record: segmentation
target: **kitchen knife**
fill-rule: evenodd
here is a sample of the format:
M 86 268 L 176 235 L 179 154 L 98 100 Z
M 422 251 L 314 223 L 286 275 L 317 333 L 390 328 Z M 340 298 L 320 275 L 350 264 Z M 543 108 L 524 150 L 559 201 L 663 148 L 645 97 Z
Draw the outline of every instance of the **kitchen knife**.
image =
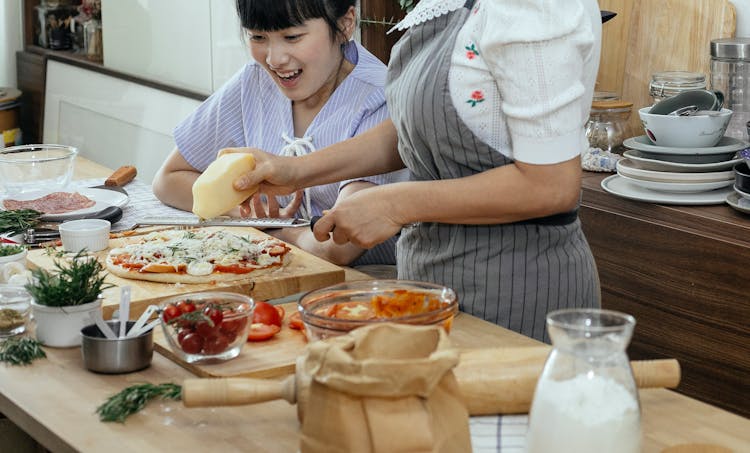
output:
M 132 166 L 121 166 L 116 170 L 106 179 L 104 184 L 90 187 L 93 188 L 117 191 L 125 195 L 128 195 L 126 191 L 123 187 L 134 179 L 137 174 L 136 168 Z
M 602 10 L 601 12 L 601 16 L 602 24 L 608 21 L 613 18 L 618 14 L 610 11 L 606 11 Z

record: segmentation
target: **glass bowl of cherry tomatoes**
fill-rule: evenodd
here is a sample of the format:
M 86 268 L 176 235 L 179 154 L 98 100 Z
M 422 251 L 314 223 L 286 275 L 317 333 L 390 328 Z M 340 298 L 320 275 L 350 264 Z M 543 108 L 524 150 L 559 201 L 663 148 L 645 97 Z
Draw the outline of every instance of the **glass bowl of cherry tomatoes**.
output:
M 306 293 L 299 299 L 298 308 L 309 340 L 316 340 L 343 335 L 356 328 L 376 323 L 389 322 L 418 325 L 440 325 L 449 333 L 454 316 L 458 311 L 458 301 L 455 292 L 448 287 L 424 282 L 400 280 L 367 280 L 338 284 Z
M 179 295 L 165 300 L 160 304 L 160 323 L 172 351 L 187 363 L 211 363 L 225 361 L 238 356 L 247 340 L 255 306 L 254 300 L 250 297 L 237 293 L 223 292 L 203 292 Z

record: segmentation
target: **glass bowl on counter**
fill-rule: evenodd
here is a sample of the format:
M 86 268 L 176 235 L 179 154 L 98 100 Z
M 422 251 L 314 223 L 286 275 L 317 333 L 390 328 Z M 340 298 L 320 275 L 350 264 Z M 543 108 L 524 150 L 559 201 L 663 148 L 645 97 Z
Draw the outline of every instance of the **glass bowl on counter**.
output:
M 237 357 L 246 343 L 255 305 L 254 300 L 242 294 L 226 292 L 203 292 L 184 294 L 167 299 L 160 304 L 160 323 L 172 351 L 181 359 L 188 363 L 209 363 L 225 361 Z
M 0 338 L 9 337 L 22 334 L 26 331 L 29 322 L 31 306 L 31 295 L 21 286 L 1 284 L 0 287 Z
M 376 323 L 389 322 L 418 325 L 441 325 L 449 332 L 454 317 L 458 310 L 458 301 L 455 292 L 451 289 L 440 285 L 422 282 L 401 280 L 374 280 L 343 283 L 308 292 L 301 297 L 297 306 L 310 341 L 343 335 L 356 328 Z
M 69 183 L 73 174 L 75 157 L 79 154 L 77 148 L 63 145 L 47 144 L 30 144 L 0 149 L 0 184 L 7 194 L 11 196 L 22 193 L 42 189 L 54 191 L 64 189 Z

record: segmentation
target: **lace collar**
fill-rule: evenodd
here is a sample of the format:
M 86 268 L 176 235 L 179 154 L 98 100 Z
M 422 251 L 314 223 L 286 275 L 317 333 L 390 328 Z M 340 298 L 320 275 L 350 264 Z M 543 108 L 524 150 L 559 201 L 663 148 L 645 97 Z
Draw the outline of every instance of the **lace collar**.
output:
M 428 21 L 459 9 L 466 3 L 466 0 L 421 0 L 409 14 L 401 21 L 388 31 L 388 34 L 395 30 L 401 31 L 411 27 Z

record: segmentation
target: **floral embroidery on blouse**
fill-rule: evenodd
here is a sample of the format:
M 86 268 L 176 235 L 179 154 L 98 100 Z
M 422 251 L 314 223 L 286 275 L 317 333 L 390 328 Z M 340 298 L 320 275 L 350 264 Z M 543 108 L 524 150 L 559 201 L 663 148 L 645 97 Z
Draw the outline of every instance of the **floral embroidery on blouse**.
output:
M 466 58 L 470 60 L 472 60 L 476 57 L 480 55 L 474 43 L 470 43 L 472 44 L 469 46 L 465 46 L 466 51 Z
M 482 102 L 485 100 L 484 95 L 484 93 L 480 90 L 476 90 L 471 93 L 470 98 L 470 99 L 466 101 L 467 103 L 471 104 L 471 107 L 475 107 L 477 104 Z

